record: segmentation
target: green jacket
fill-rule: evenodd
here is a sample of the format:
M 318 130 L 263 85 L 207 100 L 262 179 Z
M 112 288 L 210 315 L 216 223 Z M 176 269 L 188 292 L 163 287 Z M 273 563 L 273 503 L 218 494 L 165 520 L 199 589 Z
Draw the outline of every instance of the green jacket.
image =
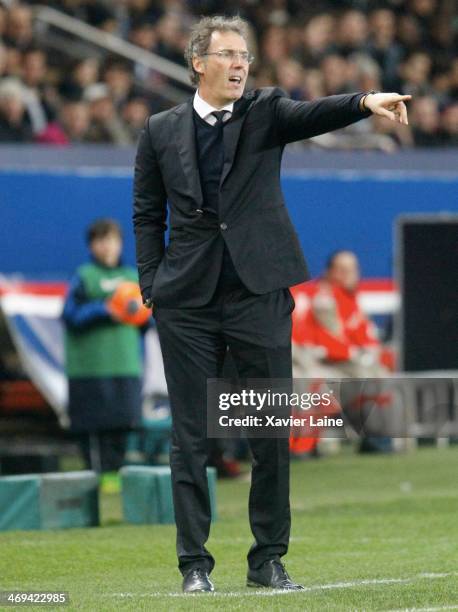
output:
M 66 324 L 65 330 L 66 367 L 68 378 L 131 376 L 140 376 L 142 370 L 140 348 L 140 333 L 137 327 L 113 321 L 105 304 L 105 300 L 112 295 L 119 283 L 125 281 L 138 282 L 137 272 L 132 268 L 125 266 L 108 268 L 96 263 L 89 263 L 79 267 L 65 302 L 63 317 Z

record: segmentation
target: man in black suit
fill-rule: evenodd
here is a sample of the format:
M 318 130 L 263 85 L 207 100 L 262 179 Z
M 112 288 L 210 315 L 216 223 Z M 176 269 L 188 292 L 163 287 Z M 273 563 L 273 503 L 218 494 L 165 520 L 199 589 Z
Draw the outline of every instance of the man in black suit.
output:
M 210 17 L 202 19 L 193 29 L 187 51 L 191 77 L 198 90 L 188 102 L 148 118 L 139 143 L 135 169 L 134 200 L 134 223 L 140 284 L 145 303 L 153 308 L 162 349 L 173 418 L 171 465 L 177 537 L 177 552 L 185 592 L 213 591 L 209 576 L 215 561 L 205 546 L 210 530 L 210 504 L 206 476 L 208 448 L 206 434 L 206 379 L 220 376 L 226 350 L 230 350 L 240 378 L 291 378 L 291 313 L 295 305 L 288 288 L 307 279 L 307 270 L 296 233 L 288 216 L 280 186 L 280 165 L 284 145 L 345 126 L 376 113 L 407 124 L 406 95 L 365 93 L 333 96 L 310 102 L 293 102 L 277 87 L 244 92 L 251 57 L 247 47 L 247 24 L 239 18 Z M 253 457 L 252 480 L 249 502 L 250 524 L 255 541 L 248 554 L 248 586 L 302 589 L 290 579 L 280 559 L 287 552 L 290 528 L 288 438 L 249 440 Z M 168 246 L 164 244 L 168 202 L 170 235 Z

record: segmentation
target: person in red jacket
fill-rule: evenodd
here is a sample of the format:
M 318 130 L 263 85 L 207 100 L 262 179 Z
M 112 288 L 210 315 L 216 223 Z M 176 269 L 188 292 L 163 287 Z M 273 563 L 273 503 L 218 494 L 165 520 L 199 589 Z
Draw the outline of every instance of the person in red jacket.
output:
M 370 379 L 388 377 L 390 367 L 390 356 L 381 345 L 375 333 L 375 327 L 362 311 L 358 303 L 358 288 L 360 277 L 359 265 L 356 255 L 350 251 L 341 250 L 336 252 L 329 258 L 324 276 L 311 291 L 309 308 L 300 330 L 301 343 L 293 344 L 293 366 L 295 378 L 333 379 L 347 378 Z M 367 393 L 368 386 L 366 383 L 364 394 L 360 393 L 362 387 L 356 383 L 354 387 L 354 393 L 346 393 L 346 398 L 352 405 L 362 410 L 365 405 L 379 408 L 388 407 L 392 401 L 388 393 L 384 393 L 380 383 L 373 383 L 371 392 Z M 291 441 L 291 452 L 298 452 L 307 446 L 306 438 L 298 436 Z M 368 439 L 363 439 L 362 447 L 373 445 L 374 440 L 368 444 Z M 345 405 L 344 409 L 349 410 L 351 406 Z
M 355 254 L 349 251 L 338 251 L 329 258 L 324 276 L 315 286 L 310 297 L 310 306 L 301 330 L 301 344 L 295 346 L 295 363 L 298 375 L 303 375 L 313 369 L 314 375 L 319 375 L 318 370 L 323 372 L 327 377 L 335 376 L 339 377 L 346 376 L 366 378 L 387 375 L 390 368 L 390 360 L 377 338 L 374 326 L 362 311 L 358 303 L 358 287 L 360 278 L 359 265 Z M 308 357 L 303 360 L 306 352 Z

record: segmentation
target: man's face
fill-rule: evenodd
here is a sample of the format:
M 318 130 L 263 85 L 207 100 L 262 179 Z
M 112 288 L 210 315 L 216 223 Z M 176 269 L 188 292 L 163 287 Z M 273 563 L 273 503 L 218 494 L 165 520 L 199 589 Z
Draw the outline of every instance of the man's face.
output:
M 67 134 L 72 138 L 82 138 L 88 130 L 90 121 L 89 112 L 87 105 L 81 102 L 77 102 L 75 103 L 67 103 L 63 108 L 61 114 L 61 122 Z
M 24 103 L 21 97 L 17 95 L 15 96 L 11 95 L 0 99 L 0 114 L 4 115 L 9 123 L 14 124 L 20 124 L 24 115 L 25 109 Z
M 32 87 L 37 86 L 45 78 L 47 69 L 45 55 L 37 50 L 36 52 L 32 52 L 26 55 L 23 62 L 23 78 L 26 82 L 26 83 Z
M 90 111 L 91 119 L 99 122 L 104 123 L 110 120 L 115 114 L 115 110 L 111 98 L 105 97 L 93 101 L 90 105 Z
M 131 87 L 132 83 L 132 79 L 130 73 L 122 68 L 114 66 L 110 69 L 106 71 L 104 80 L 112 92 L 116 95 L 126 95 L 129 91 Z
M 332 265 L 328 272 L 327 276 L 330 281 L 340 286 L 348 291 L 352 291 L 356 290 L 360 277 L 358 261 L 355 255 L 350 252 L 344 252 L 339 254 L 335 257 Z
M 245 39 L 235 32 L 227 32 L 213 31 L 207 53 L 202 57 L 195 57 L 193 61 L 194 69 L 200 73 L 199 94 L 210 104 L 218 108 L 237 100 L 242 96 L 249 70 L 249 63 L 241 58 L 241 53 L 247 53 L 247 47 Z M 226 58 L 213 54 L 219 51 L 238 52 L 232 57 Z
M 118 265 L 122 248 L 122 240 L 117 232 L 110 232 L 104 236 L 98 237 L 92 240 L 90 247 L 91 252 L 97 261 L 108 267 L 115 267 Z

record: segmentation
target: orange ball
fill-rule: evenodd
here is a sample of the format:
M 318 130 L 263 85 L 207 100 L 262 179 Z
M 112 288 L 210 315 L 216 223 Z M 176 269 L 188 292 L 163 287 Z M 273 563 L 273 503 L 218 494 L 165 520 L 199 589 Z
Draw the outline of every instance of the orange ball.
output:
M 137 326 L 142 326 L 147 322 L 151 315 L 151 311 L 143 305 L 141 295 L 138 284 L 134 282 L 126 281 L 119 284 L 112 296 L 108 300 L 108 306 L 110 311 L 114 317 L 124 323 Z

